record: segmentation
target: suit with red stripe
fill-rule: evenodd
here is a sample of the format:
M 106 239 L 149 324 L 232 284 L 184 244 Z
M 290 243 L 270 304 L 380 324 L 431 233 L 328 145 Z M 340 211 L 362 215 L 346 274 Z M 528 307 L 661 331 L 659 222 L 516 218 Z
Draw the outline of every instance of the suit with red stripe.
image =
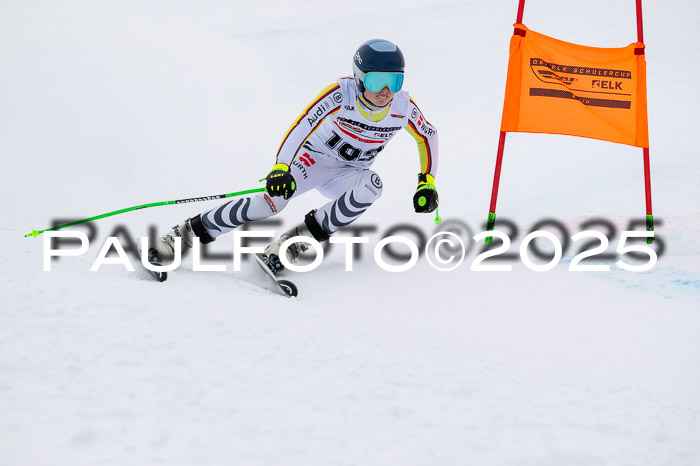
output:
M 383 185 L 379 175 L 369 168 L 387 144 L 404 127 L 414 138 L 418 145 L 422 173 L 434 176 L 437 169 L 438 144 L 437 131 L 425 119 L 406 91 L 396 92 L 390 105 L 379 109 L 359 95 L 353 77 L 340 79 L 322 91 L 296 120 L 285 136 L 277 154 L 277 163 L 288 165 L 296 184 L 296 190 L 290 198 L 274 197 L 262 193 L 243 199 L 234 200 L 201 215 L 203 225 L 213 238 L 229 231 L 248 221 L 263 219 L 279 213 L 289 201 L 314 188 L 331 200 L 314 214 L 317 222 L 328 235 L 355 220 L 382 195 Z
M 368 168 L 390 140 L 402 129 L 406 128 L 417 141 L 421 162 L 421 172 L 434 176 L 437 169 L 438 147 L 437 131 L 427 121 L 406 91 L 399 91 L 394 96 L 389 108 L 377 108 L 359 96 L 353 77 L 339 78 L 338 83 L 324 90 L 297 120 L 284 139 L 277 155 L 277 162 L 291 166 L 293 161 L 304 153 L 305 144 L 318 154 L 354 167 Z

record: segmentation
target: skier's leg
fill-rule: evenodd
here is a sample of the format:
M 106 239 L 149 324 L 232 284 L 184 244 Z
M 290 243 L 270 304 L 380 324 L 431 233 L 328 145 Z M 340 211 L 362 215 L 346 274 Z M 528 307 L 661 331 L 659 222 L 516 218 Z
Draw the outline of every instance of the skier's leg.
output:
M 207 244 L 212 242 L 220 235 L 228 232 L 246 222 L 267 218 L 281 211 L 289 202 L 281 198 L 272 199 L 267 193 L 258 193 L 252 196 L 233 200 L 209 211 L 187 219 L 183 223 L 176 225 L 168 232 L 156 240 L 149 250 L 149 261 L 164 264 L 171 263 L 174 259 L 174 245 L 176 236 L 181 238 L 181 251 L 184 252 L 192 247 L 194 236 L 198 237 L 202 244 Z
M 347 225 L 355 220 L 381 196 L 383 187 L 381 180 L 376 172 L 370 170 L 347 167 L 336 169 L 333 177 L 317 189 L 323 194 L 329 197 L 338 197 L 316 211 L 312 211 L 307 214 L 303 223 L 286 232 L 276 241 L 267 247 L 264 254 L 277 273 L 285 269 L 279 258 L 280 249 L 283 242 L 294 236 L 304 236 L 311 237 L 320 242 L 327 240 L 329 236 L 343 226 Z M 287 259 L 290 263 L 294 263 L 299 254 L 307 249 L 307 245 L 301 241 L 290 245 L 286 250 Z
M 292 228 L 280 236 L 278 240 L 268 246 L 263 253 L 263 258 L 275 273 L 281 272 L 285 269 L 279 258 L 281 246 L 287 239 L 298 236 L 307 237 L 312 238 L 319 242 L 327 241 L 329 237 L 323 230 L 316 220 L 314 209 L 304 217 L 304 222 Z M 303 242 L 296 242 L 290 244 L 286 251 L 286 258 L 291 263 L 295 263 L 300 253 L 308 250 L 308 245 Z
M 337 198 L 331 201 L 319 209 L 315 214 L 315 219 L 327 235 L 331 235 L 339 229 L 353 222 L 382 196 L 383 184 L 378 174 L 371 170 L 365 169 L 355 170 L 355 172 L 334 179 L 319 188 L 320 193 L 327 195 L 336 194 Z
M 249 197 L 232 200 L 207 212 L 200 214 L 201 222 L 209 235 L 214 239 L 221 235 L 229 232 L 247 222 L 265 219 L 277 214 L 283 210 L 289 201 L 279 197 L 272 197 L 266 192 L 261 192 Z
M 285 200 L 281 197 L 271 197 L 266 191 L 250 196 L 231 200 L 213 209 L 186 220 L 156 240 L 149 250 L 149 257 L 153 256 L 151 262 L 157 262 L 161 264 L 169 264 L 174 258 L 174 244 L 176 236 L 182 238 L 182 251 L 192 248 L 193 236 L 197 236 L 203 245 L 213 241 L 219 236 L 229 232 L 247 222 L 265 219 L 277 214 L 285 208 L 289 201 L 317 186 L 320 183 L 328 179 L 331 168 L 326 165 L 313 163 L 309 168 L 300 163 L 295 163 L 290 170 L 296 181 L 297 188 L 294 194 L 289 200 Z

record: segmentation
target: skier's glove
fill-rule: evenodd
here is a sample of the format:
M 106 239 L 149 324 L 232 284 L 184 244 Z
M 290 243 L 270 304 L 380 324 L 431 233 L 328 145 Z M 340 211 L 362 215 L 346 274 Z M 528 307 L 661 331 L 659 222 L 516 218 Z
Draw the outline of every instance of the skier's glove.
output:
M 416 213 L 426 213 L 433 212 L 438 207 L 439 199 L 437 191 L 434 185 L 434 179 L 432 175 L 428 174 L 419 174 L 418 179 L 419 183 L 416 191 L 413 197 L 413 205 Z
M 296 184 L 294 178 L 289 171 L 290 167 L 286 164 L 278 163 L 273 168 L 266 178 L 266 190 L 272 197 L 281 196 L 286 200 L 290 198 L 294 193 L 296 189 Z

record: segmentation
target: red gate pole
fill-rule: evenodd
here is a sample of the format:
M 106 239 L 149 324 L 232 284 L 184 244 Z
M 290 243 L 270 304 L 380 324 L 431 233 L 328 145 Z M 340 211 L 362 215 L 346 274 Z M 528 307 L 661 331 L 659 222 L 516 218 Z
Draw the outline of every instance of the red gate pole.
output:
M 501 172 L 505 141 L 506 132 L 501 131 L 500 133 L 494 177 L 491 200 L 486 227 L 486 231 L 492 231 L 495 225 L 496 211 L 496 206 Z M 519 0 L 519 4 L 518 9 L 516 23 L 521 25 L 524 11 L 525 0 Z M 485 239 L 485 243 L 492 243 L 493 237 L 490 236 Z
M 642 8 L 642 1 L 640 0 L 636 0 L 637 16 L 637 20 L 638 40 L 639 42 L 644 43 L 643 31 Z
M 645 181 L 646 215 L 646 231 L 654 231 L 654 226 L 652 208 L 650 169 L 650 161 L 649 148 L 643 148 L 644 175 Z M 637 20 L 638 42 L 644 44 L 642 5 L 642 0 L 636 0 Z M 653 244 L 653 237 L 647 239 L 647 244 Z
M 520 0 L 518 10 L 516 23 L 521 24 L 522 24 L 523 15 L 524 9 L 525 0 Z
M 504 149 L 506 132 L 501 131 L 500 134 L 499 141 L 496 164 L 493 183 L 491 201 L 487 220 L 486 231 L 492 231 L 495 225 L 496 211 L 496 207 L 498 192 Z M 493 237 L 490 236 L 485 239 L 485 243 L 492 243 Z

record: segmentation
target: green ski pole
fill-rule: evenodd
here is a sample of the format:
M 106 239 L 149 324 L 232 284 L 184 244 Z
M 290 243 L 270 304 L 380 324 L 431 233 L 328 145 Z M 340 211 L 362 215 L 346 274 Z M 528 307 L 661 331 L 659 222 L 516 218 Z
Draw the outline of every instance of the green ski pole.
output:
M 30 233 L 26 234 L 25 237 L 37 237 L 42 233 L 48 231 L 52 231 L 96 220 L 103 218 L 137 210 L 159 206 L 180 204 L 213 200 L 221 199 L 260 192 L 265 191 L 267 188 L 256 188 L 232 193 L 176 200 L 151 203 L 136 206 L 118 210 L 88 218 L 65 224 L 42 230 L 34 230 Z

